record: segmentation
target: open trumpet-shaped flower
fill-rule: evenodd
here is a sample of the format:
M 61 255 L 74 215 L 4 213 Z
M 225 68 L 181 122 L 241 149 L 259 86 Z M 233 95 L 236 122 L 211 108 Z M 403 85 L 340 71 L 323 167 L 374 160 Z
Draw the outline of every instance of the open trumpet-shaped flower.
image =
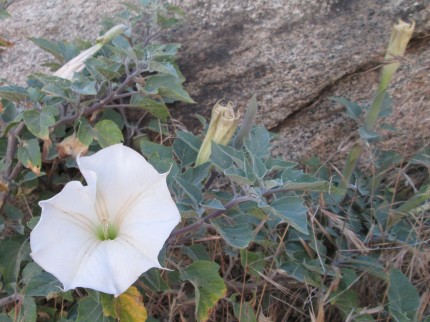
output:
M 48 200 L 41 201 L 42 214 L 39 222 L 31 234 L 30 240 L 33 260 L 44 269 L 58 278 L 66 290 L 78 287 L 86 287 L 117 296 L 125 291 L 144 272 L 153 267 L 160 267 L 157 257 L 170 233 L 180 220 L 180 215 L 170 195 L 166 182 L 166 174 L 159 174 L 140 154 L 120 143 L 103 149 L 91 156 L 77 158 L 78 165 L 87 183 L 86 187 L 77 181 L 69 182 L 60 193 Z

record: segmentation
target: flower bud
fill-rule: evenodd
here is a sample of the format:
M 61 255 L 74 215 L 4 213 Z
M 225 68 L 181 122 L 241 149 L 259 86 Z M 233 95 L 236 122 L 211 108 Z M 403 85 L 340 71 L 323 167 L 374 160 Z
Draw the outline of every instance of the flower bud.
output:
M 86 60 L 91 57 L 95 54 L 107 43 L 124 32 L 129 28 L 124 25 L 117 25 L 104 34 L 104 35 L 97 38 L 97 44 L 85 50 L 64 65 L 53 74 L 55 76 L 70 80 L 72 80 L 73 76 L 75 72 L 79 72 L 84 69 Z
M 225 145 L 229 143 L 238 125 L 238 120 L 239 116 L 235 116 L 232 102 L 228 102 L 227 106 L 222 106 L 218 101 L 213 109 L 209 126 L 208 130 L 200 149 L 197 158 L 196 162 L 196 166 L 200 165 L 208 161 L 211 153 L 211 143 L 212 141 L 216 143 Z
M 376 125 L 377 121 L 386 92 L 391 81 L 400 64 L 400 58 L 404 56 L 407 45 L 412 36 L 415 25 L 414 21 L 410 24 L 404 22 L 400 20 L 398 24 L 394 25 L 391 35 L 385 58 L 385 64 L 382 70 L 381 77 L 377 94 L 366 116 L 365 123 L 365 127 L 369 130 L 373 130 Z
M 414 21 L 410 24 L 400 20 L 398 24 L 394 25 L 391 35 L 390 41 L 386 53 L 385 60 L 387 63 L 384 67 L 382 73 L 380 88 L 387 88 L 394 74 L 400 65 L 399 57 L 403 57 L 408 43 L 412 36 L 414 29 L 415 25 Z

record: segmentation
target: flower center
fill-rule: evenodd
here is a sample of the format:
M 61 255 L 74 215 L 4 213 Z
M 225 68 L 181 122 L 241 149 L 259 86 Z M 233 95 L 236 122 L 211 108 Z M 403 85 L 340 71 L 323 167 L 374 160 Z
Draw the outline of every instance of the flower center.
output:
M 97 229 L 96 233 L 98 238 L 102 241 L 107 240 L 114 240 L 117 236 L 118 232 L 114 224 L 109 223 L 109 213 L 105 202 L 101 193 L 97 190 L 96 205 L 96 211 L 100 224 Z
M 113 224 L 109 225 L 109 223 L 107 221 L 105 225 L 103 225 L 99 226 L 96 232 L 97 234 L 98 239 L 102 241 L 109 240 L 114 240 L 117 236 L 117 230 Z

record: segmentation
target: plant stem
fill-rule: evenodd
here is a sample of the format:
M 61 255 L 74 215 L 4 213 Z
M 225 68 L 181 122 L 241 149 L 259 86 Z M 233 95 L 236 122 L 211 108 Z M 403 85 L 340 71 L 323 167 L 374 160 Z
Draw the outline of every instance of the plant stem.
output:
M 90 116 L 95 112 L 100 109 L 104 108 L 108 104 L 114 100 L 118 98 L 125 97 L 132 95 L 132 93 L 121 93 L 129 84 L 135 77 L 139 75 L 142 71 L 141 69 L 137 69 L 132 73 L 130 74 L 118 88 L 103 99 L 87 108 L 82 114 L 78 113 L 61 119 L 52 126 L 53 129 L 63 124 L 69 124 L 74 122 L 81 116 L 86 116 L 86 117 Z M 108 108 L 119 107 L 121 106 L 112 105 Z M 126 107 L 132 107 L 134 106 L 124 105 Z
M 15 128 L 15 129 L 9 131 L 8 135 L 7 148 L 5 160 L 7 167 L 4 173 L 3 177 L 8 179 L 11 173 L 14 157 L 16 151 L 18 140 L 17 142 L 17 138 L 23 130 L 25 125 L 25 124 L 22 120 Z
M 23 296 L 19 294 L 13 294 L 13 295 L 0 299 L 0 307 L 2 307 L 15 302 L 17 301 L 21 301 L 23 298 Z

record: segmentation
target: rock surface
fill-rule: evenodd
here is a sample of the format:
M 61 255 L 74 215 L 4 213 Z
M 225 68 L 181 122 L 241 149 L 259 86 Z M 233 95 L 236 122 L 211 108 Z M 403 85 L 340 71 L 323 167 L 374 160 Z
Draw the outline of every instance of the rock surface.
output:
M 416 31 L 403 64 L 397 75 L 391 91 L 394 98 L 394 114 L 389 120 L 399 129 L 386 144 L 409 154 L 430 141 L 430 47 L 430 2 L 426 0 L 417 1 L 403 0 L 372 1 L 334 0 L 258 0 L 250 1 L 175 0 L 187 13 L 186 23 L 166 36 L 172 40 L 183 44 L 179 64 L 187 79 L 185 86 L 197 104 L 174 107 L 175 115 L 203 114 L 207 116 L 215 102 L 223 98 L 232 101 L 242 110 L 253 93 L 257 93 L 260 106 L 258 121 L 280 134 L 276 152 L 296 160 L 316 154 L 326 159 L 334 157 L 356 138 L 356 124 L 346 118 L 342 108 L 328 100 L 329 96 L 342 96 L 367 104 L 372 97 L 378 81 L 378 67 L 384 54 L 392 25 L 400 18 L 416 21 Z M 16 46 L 3 53 L 0 65 L 0 76 L 14 82 L 22 82 L 30 71 L 41 70 L 40 63 L 49 57 L 24 38 L 30 36 L 71 40 L 75 37 L 93 39 L 98 35 L 100 17 L 120 10 L 120 4 L 113 0 L 101 1 L 43 1 L 17 0 L 7 9 L 14 17 L 0 23 L 0 29 L 6 38 L 16 42 Z

